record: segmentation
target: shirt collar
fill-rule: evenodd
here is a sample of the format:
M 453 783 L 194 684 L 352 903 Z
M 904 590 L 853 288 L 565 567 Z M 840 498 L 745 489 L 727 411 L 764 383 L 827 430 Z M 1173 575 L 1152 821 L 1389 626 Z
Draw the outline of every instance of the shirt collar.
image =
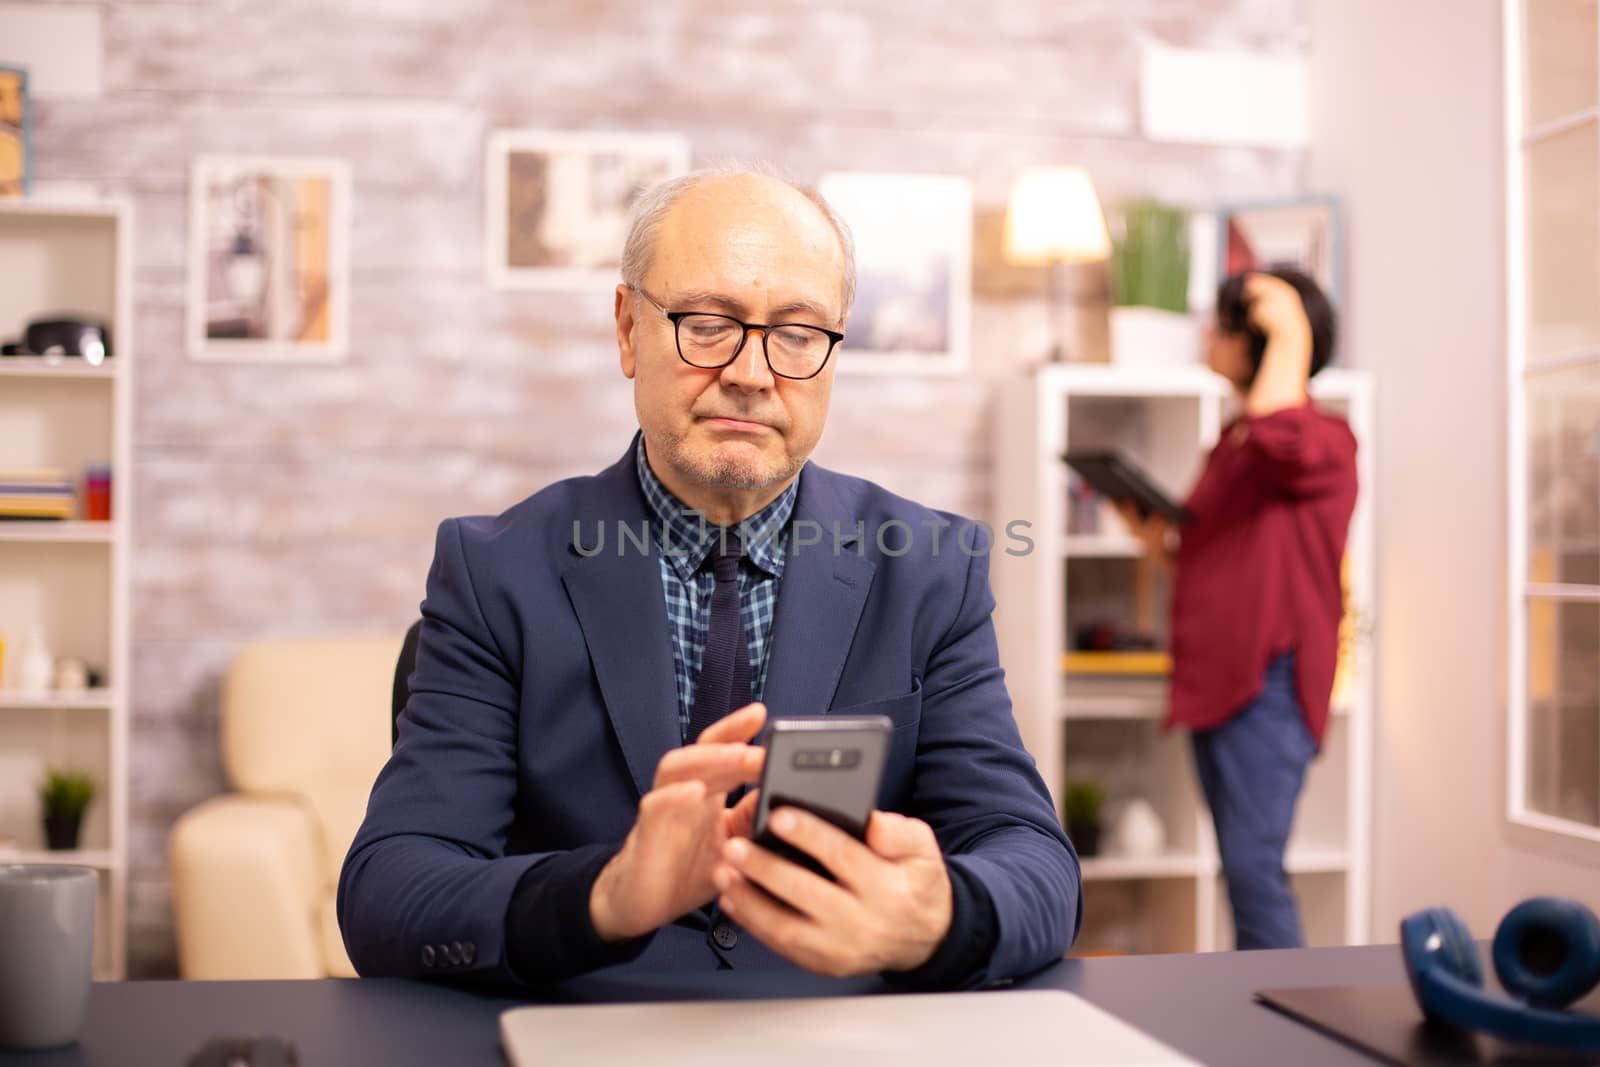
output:
M 682 579 L 688 581 L 703 563 L 719 535 L 719 528 L 705 522 L 703 515 L 679 501 L 650 469 L 642 434 L 636 447 L 636 464 L 641 488 L 655 518 L 656 543 Z M 745 556 L 756 566 L 774 577 L 782 578 L 784 566 L 784 532 L 792 516 L 798 492 L 798 476 L 771 503 L 739 524 L 739 532 L 743 535 Z

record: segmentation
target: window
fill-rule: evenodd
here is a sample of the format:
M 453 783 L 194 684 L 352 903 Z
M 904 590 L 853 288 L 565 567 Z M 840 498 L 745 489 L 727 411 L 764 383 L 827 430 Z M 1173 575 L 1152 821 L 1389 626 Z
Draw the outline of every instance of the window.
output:
M 1509 813 L 1511 821 L 1600 841 L 1600 16 L 1600 0 L 1505 0 L 1508 282 L 1511 659 L 1509 706 Z

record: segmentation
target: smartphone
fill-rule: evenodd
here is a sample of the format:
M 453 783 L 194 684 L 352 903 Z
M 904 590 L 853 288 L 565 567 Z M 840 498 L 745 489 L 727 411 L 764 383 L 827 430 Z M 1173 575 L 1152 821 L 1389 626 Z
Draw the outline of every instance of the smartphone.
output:
M 753 842 L 832 881 L 832 875 L 816 860 L 773 836 L 768 825 L 771 812 L 785 806 L 798 807 L 814 814 L 861 841 L 877 799 L 893 726 L 885 716 L 851 717 L 776 718 L 766 726 L 766 754 L 752 832 Z

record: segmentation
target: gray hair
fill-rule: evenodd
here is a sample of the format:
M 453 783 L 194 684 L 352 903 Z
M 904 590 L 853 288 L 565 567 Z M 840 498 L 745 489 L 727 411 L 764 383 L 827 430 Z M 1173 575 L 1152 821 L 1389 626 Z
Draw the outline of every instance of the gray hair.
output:
M 844 313 L 848 315 L 855 297 L 857 279 L 853 237 L 846 222 L 816 190 L 793 179 L 767 162 L 728 162 L 715 164 L 662 182 L 643 192 L 632 204 L 628 231 L 621 259 L 621 279 L 631 287 L 640 287 L 649 268 L 656 242 L 668 211 L 685 193 L 708 180 L 749 175 L 771 178 L 792 188 L 817 207 L 833 229 L 840 243 L 844 261 L 842 284 Z

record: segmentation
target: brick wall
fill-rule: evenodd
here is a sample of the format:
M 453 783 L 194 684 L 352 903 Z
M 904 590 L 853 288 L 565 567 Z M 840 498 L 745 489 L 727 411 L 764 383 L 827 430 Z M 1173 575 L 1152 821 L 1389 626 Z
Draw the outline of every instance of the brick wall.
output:
M 223 787 L 214 728 L 219 674 L 240 643 L 262 635 L 397 630 L 415 616 L 437 520 L 450 514 L 498 511 L 555 478 L 596 469 L 620 454 L 634 426 L 630 392 L 616 368 L 609 295 L 490 292 L 482 277 L 482 146 L 487 130 L 517 126 L 677 131 L 689 134 L 696 156 L 768 157 L 806 180 L 832 169 L 950 172 L 971 178 L 979 212 L 999 211 L 1016 171 L 1036 162 L 1088 165 L 1106 199 L 1145 193 L 1192 205 L 1299 191 L 1306 166 L 1302 151 L 1152 143 L 1139 130 L 1139 43 L 1146 40 L 1207 49 L 1306 54 L 1308 17 L 1300 0 L 1011 0 L 1007 2 L 662 0 L 646 3 L 378 0 L 105 3 L 99 96 L 38 99 L 33 150 L 41 184 L 85 183 L 134 199 L 138 384 L 133 644 L 131 973 L 144 977 L 174 972 L 164 838 L 174 816 Z M 188 164 L 200 152 L 344 156 L 353 166 L 352 350 L 343 365 L 284 368 L 189 363 L 183 349 Z M 981 515 L 987 508 L 989 390 L 982 388 L 1043 345 L 1045 316 L 1039 300 L 980 298 L 974 303 L 973 382 L 840 378 L 820 459 L 936 505 Z M 6 4 L 8 18 L 62 4 Z

